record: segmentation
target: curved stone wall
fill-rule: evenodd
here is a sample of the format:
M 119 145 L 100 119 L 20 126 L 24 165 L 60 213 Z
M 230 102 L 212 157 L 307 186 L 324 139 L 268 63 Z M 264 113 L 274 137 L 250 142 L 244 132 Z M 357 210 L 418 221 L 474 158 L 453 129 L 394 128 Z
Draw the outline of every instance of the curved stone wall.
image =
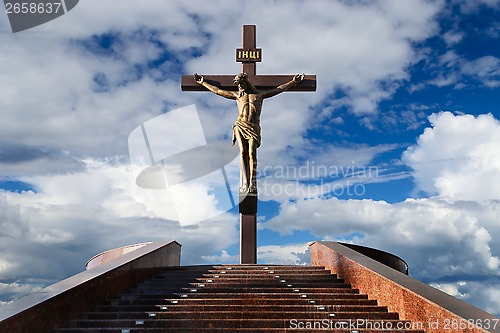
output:
M 407 275 L 408 275 L 408 264 L 401 258 L 391 253 L 380 250 L 359 245 L 344 243 L 339 243 L 356 251 L 366 256 Z
M 134 251 L 151 243 L 152 242 L 145 242 L 147 243 L 142 243 L 124 246 L 119 248 L 112 249 L 98 254 L 91 258 L 85 265 L 86 269 L 90 269 L 92 268 L 108 262 L 113 259 L 123 255 L 130 252 Z

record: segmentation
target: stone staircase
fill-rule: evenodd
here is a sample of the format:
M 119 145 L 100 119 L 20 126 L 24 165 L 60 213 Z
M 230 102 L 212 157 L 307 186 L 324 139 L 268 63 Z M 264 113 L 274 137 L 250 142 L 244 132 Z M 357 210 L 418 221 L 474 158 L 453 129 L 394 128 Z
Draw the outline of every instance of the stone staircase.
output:
M 223 265 L 221 266 L 200 266 L 167 268 L 161 273 L 146 281 L 118 299 L 112 299 L 92 312 L 86 313 L 83 319 L 74 320 L 69 323 L 70 328 L 62 328 L 54 331 L 58 333 L 97 333 L 198 332 L 314 332 L 323 330 L 341 333 L 395 332 L 404 333 L 423 333 L 423 330 L 409 329 L 413 323 L 399 319 L 398 313 L 389 312 L 385 306 L 379 306 L 376 300 L 372 300 L 333 275 L 322 267 L 259 265 Z

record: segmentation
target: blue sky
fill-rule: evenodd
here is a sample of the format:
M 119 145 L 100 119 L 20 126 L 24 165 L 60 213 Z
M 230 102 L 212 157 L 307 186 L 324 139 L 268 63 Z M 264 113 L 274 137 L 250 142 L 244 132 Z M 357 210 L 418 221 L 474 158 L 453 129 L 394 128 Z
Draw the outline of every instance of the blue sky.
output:
M 235 210 L 221 211 L 206 187 L 178 187 L 176 194 L 137 188 L 129 154 L 129 135 L 142 124 L 151 124 L 175 110 L 195 104 L 200 122 L 182 118 L 157 129 L 163 146 L 170 149 L 200 145 L 200 123 L 207 142 L 224 140 L 230 145 L 231 127 L 237 111 L 234 102 L 206 93 L 180 91 L 180 75 L 194 73 L 235 75 L 242 69 L 234 60 L 234 50 L 241 46 L 241 25 L 257 24 L 257 47 L 263 48 L 263 62 L 257 65 L 257 74 L 317 74 L 319 87 L 316 93 L 286 93 L 264 102 L 262 118 L 262 146 L 259 150 L 259 262 L 297 264 L 308 263 L 307 243 L 318 239 L 348 241 L 392 252 L 408 261 L 411 275 L 493 314 L 500 315 L 500 171 L 499 149 L 500 145 L 500 0 L 457 1 L 396 0 L 376 1 L 259 1 L 237 5 L 232 1 L 213 1 L 210 7 L 200 1 L 125 1 L 118 7 L 115 2 L 86 0 L 58 19 L 26 31 L 12 34 L 6 15 L 0 16 L 0 263 L 0 303 L 4 303 L 81 271 L 87 259 L 109 248 L 147 241 L 175 239 L 183 245 L 183 265 L 238 262 L 238 217 Z M 179 202 L 189 208 L 186 214 L 199 221 L 185 225 L 178 216 Z M 226 167 L 231 184 L 238 183 L 238 167 L 234 163 Z

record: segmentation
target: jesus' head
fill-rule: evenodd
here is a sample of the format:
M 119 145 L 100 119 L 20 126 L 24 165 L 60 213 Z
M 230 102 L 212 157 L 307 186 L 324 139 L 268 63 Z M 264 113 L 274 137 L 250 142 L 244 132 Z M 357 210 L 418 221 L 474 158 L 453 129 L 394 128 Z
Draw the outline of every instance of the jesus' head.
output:
M 233 83 L 238 85 L 238 88 L 240 92 L 244 91 L 248 93 L 253 93 L 257 92 L 256 88 L 253 85 L 248 78 L 248 77 L 246 73 L 241 73 L 237 75 L 233 78 Z

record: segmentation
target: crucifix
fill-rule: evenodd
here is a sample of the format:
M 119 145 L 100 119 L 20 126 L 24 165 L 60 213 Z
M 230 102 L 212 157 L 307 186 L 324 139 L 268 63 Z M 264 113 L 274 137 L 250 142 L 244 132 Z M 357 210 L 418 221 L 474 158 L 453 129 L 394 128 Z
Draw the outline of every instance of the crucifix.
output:
M 226 98 L 236 100 L 239 115 L 233 126 L 233 144 L 237 142 L 240 149 L 240 186 L 239 191 L 240 201 L 239 205 L 240 221 L 240 264 L 257 264 L 257 227 L 256 223 L 257 209 L 257 188 L 256 181 L 257 159 L 257 149 L 261 144 L 260 129 L 260 116 L 264 99 L 269 98 L 286 91 L 316 91 L 316 76 L 300 74 L 294 75 L 256 75 L 256 63 L 262 60 L 262 50 L 256 47 L 256 25 L 243 25 L 242 48 L 236 49 L 236 61 L 242 63 L 242 72 L 236 76 L 226 75 L 202 75 L 198 74 L 182 76 L 181 89 L 185 91 L 209 91 Z

